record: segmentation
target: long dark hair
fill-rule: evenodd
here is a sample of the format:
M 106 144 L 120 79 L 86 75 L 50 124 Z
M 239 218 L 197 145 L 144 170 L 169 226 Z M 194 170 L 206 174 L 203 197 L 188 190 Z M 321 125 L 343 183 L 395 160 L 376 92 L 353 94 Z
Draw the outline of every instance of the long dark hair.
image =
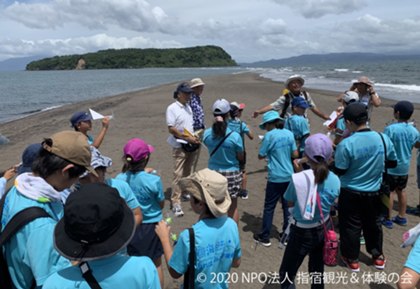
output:
M 318 184 L 319 184 L 323 183 L 328 176 L 329 172 L 328 163 L 323 158 L 319 156 L 315 156 L 316 162 L 310 159 L 311 167 L 314 172 L 315 179 L 315 183 Z
M 219 121 L 215 120 L 212 126 L 212 131 L 213 137 L 217 138 L 221 138 L 225 136 L 227 127 L 227 123 L 226 120 L 228 116 L 228 113 L 222 115 L 218 114 L 214 114 L 214 118 L 221 117 L 223 118 L 223 121 Z

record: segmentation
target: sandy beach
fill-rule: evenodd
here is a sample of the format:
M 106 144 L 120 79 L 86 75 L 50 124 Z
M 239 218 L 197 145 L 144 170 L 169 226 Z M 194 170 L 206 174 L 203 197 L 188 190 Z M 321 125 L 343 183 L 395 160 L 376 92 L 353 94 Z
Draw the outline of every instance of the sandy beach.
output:
M 127 140 L 134 137 L 142 138 L 155 147 L 156 151 L 152 154 L 149 166 L 155 168 L 161 176 L 168 200 L 172 175 L 172 165 L 171 148 L 166 142 L 168 134 L 165 119 L 165 108 L 174 101 L 171 95 L 177 84 L 174 83 L 136 92 L 124 94 L 93 101 L 88 101 L 66 106 L 0 125 L 0 133 L 10 140 L 9 144 L 0 146 L 1 164 L 0 170 L 20 162 L 21 153 L 28 144 L 38 142 L 56 132 L 70 128 L 69 119 L 73 112 L 90 108 L 105 115 L 113 113 L 115 118 L 111 120 L 110 128 L 100 149 L 102 153 L 113 159 L 113 165 L 109 172 L 110 176 L 115 176 L 121 169 L 122 148 Z M 278 247 L 277 230 L 281 228 L 282 220 L 281 207 L 277 206 L 272 230 L 271 247 L 267 248 L 255 245 L 252 236 L 261 229 L 264 194 L 267 173 L 264 168 L 265 162 L 257 159 L 259 143 L 258 138 L 246 141 L 248 164 L 247 162 L 249 199 L 238 201 L 240 217 L 239 227 L 242 249 L 242 262 L 240 267 L 231 271 L 232 275 L 230 288 L 278 288 L 279 285 L 264 284 L 266 275 L 278 271 L 284 251 Z M 211 106 L 217 98 L 225 98 L 230 101 L 242 102 L 246 104 L 242 119 L 253 129 L 256 135 L 264 133 L 258 128 L 261 118 L 254 119 L 250 116 L 254 110 L 270 103 L 277 99 L 283 88 L 283 84 L 260 78 L 257 74 L 245 73 L 239 74 L 203 78 L 206 85 L 202 98 L 206 116 L 206 125 L 211 127 L 212 121 Z M 341 265 L 325 268 L 332 276 L 327 288 L 335 286 L 353 288 L 396 288 L 396 273 L 400 273 L 410 248 L 400 249 L 401 237 L 406 230 L 419 222 L 419 217 L 408 215 L 409 223 L 407 227 L 394 226 L 392 230 L 384 228 L 384 253 L 387 258 L 387 265 L 384 271 L 377 271 L 372 265 L 370 257 L 362 245 L 361 262 L 361 272 L 352 276 L 350 271 Z M 334 110 L 338 104 L 336 100 L 337 92 L 328 91 L 326 86 L 325 90 L 315 90 L 307 88 L 319 109 L 328 114 Z M 382 106 L 373 110 L 372 128 L 381 132 L 387 123 L 392 120 L 393 112 L 392 106 L 396 101 L 382 99 Z M 175 219 L 172 226 L 173 232 L 178 233 L 185 228 L 189 227 L 197 220 L 188 203 L 184 203 L 183 208 L 185 213 L 184 217 Z M 415 158 L 413 157 L 409 175 L 407 193 L 409 206 L 415 206 L 418 202 L 418 193 L 415 170 Z M 308 112 L 311 125 L 311 133 L 324 132 L 323 121 L 312 113 Z M 165 271 L 165 288 L 178 288 L 181 281 L 173 281 Z M 204 148 L 201 153 L 198 169 L 206 167 L 208 158 L 208 151 Z M 304 278 L 299 281 L 298 288 L 309 288 L 308 281 Z M 96 134 L 100 128 L 100 121 L 94 121 L 92 135 Z M 415 104 L 416 109 L 413 118 L 420 120 L 420 104 Z M 307 269 L 306 259 L 299 271 L 305 276 Z M 374 280 L 383 284 L 368 284 L 368 280 Z M 164 212 L 169 211 L 169 202 L 166 202 Z

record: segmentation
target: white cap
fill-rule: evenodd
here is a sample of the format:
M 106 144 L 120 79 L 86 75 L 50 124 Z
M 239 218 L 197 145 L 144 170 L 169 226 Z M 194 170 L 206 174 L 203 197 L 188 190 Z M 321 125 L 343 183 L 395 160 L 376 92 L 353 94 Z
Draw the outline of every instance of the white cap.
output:
M 227 100 L 223 99 L 220 99 L 216 100 L 212 107 L 212 110 L 214 114 L 217 114 L 222 115 L 228 113 L 230 110 L 230 104 Z
M 342 97 L 343 101 L 347 104 L 352 103 L 350 102 L 355 102 L 359 101 L 359 96 L 357 92 L 353 91 L 346 91 Z

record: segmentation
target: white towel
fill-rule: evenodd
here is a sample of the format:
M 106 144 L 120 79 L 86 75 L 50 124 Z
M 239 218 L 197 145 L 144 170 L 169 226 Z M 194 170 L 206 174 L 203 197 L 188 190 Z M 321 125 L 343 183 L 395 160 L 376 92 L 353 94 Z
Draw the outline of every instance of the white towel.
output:
M 317 205 L 316 200 L 317 188 L 317 184 L 315 184 L 315 178 L 312 169 L 309 169 L 292 175 L 292 180 L 296 190 L 297 200 L 298 205 L 302 216 L 305 220 L 312 220 L 315 213 L 315 209 Z

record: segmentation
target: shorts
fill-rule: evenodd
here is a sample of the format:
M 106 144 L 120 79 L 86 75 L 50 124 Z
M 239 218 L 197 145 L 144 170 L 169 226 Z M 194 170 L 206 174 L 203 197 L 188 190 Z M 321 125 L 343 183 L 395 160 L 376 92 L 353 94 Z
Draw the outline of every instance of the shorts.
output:
M 217 171 L 228 179 L 228 191 L 232 199 L 233 198 L 237 198 L 241 190 L 242 180 L 242 172 L 240 171 Z
M 163 248 L 159 238 L 155 232 L 155 227 L 158 223 L 143 223 L 138 225 L 136 229 L 133 237 L 127 247 L 127 251 L 128 255 L 133 256 L 146 256 L 154 260 L 162 256 L 163 254 Z
M 396 189 L 401 190 L 405 189 L 407 185 L 408 179 L 408 175 L 401 176 L 393 175 L 388 175 L 388 179 L 387 179 L 389 186 L 391 192 L 395 191 Z

